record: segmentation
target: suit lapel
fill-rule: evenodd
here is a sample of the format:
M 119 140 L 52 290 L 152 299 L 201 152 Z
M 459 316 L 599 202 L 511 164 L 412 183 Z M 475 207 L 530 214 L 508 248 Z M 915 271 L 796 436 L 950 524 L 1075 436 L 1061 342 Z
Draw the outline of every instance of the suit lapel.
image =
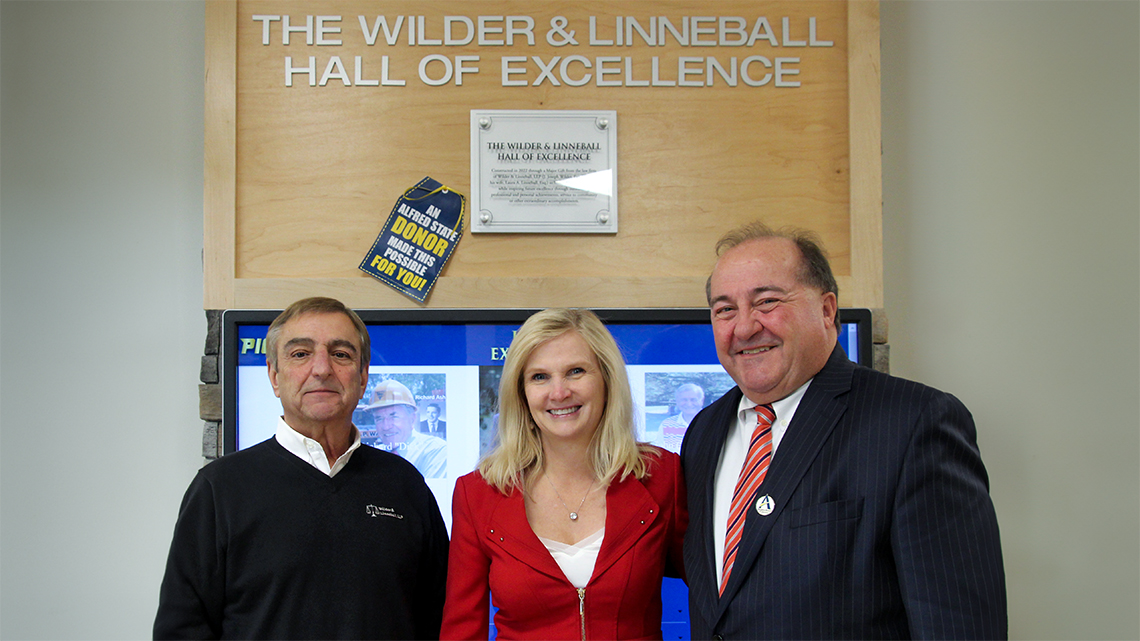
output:
M 739 388 L 734 388 L 695 417 L 686 435 L 683 451 L 687 465 L 684 470 L 689 490 L 690 524 L 685 547 L 687 582 L 696 598 L 691 600 L 701 607 L 704 620 L 711 620 L 716 611 L 718 595 L 717 589 L 713 519 L 714 492 L 716 471 L 730 427 L 737 420 L 736 413 L 742 394 Z M 711 591 L 703 588 L 711 585 Z
M 488 520 L 490 530 L 484 534 L 490 546 L 499 548 L 505 553 L 517 559 L 522 563 L 538 571 L 558 579 L 565 580 L 565 575 L 547 549 L 534 533 L 527 520 L 522 492 L 517 488 L 508 496 L 502 496 L 495 506 Z
M 768 535 L 847 407 L 846 392 L 850 390 L 853 366 L 837 345 L 824 368 L 816 375 L 801 401 L 776 453 L 763 483 L 752 500 L 765 495 L 770 496 L 775 504 L 773 512 L 763 518 L 751 507 L 746 518 L 744 529 L 731 576 L 720 601 L 718 616 L 722 614 L 746 578 L 750 567 L 754 564 Z
M 613 482 L 607 492 L 606 514 L 605 525 L 606 531 L 591 580 L 599 576 L 611 566 L 636 543 L 652 522 L 659 518 L 660 508 L 648 491 L 638 480 L 630 476 L 622 482 Z

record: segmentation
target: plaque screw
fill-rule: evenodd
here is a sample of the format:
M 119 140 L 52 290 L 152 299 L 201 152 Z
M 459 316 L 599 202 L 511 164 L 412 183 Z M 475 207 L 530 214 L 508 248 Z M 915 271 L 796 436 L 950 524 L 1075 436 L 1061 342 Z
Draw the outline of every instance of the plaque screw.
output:
M 492 214 L 488 211 L 484 210 L 480 212 L 480 222 L 484 224 L 489 224 L 492 219 Z
M 603 225 L 608 224 L 609 220 L 609 215 L 607 211 L 603 211 L 598 213 L 597 218 L 598 223 Z
M 478 123 L 481 129 L 485 130 L 490 128 L 491 124 L 491 119 L 488 117 L 480 117 Z
M 609 122 L 608 118 L 597 118 L 596 125 L 600 130 L 604 130 L 608 129 Z

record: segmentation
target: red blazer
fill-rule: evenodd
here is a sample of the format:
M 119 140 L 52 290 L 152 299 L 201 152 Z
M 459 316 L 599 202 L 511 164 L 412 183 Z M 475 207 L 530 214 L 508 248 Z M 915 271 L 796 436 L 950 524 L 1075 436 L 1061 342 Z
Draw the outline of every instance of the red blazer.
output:
M 623 482 L 613 482 L 608 489 L 605 535 L 593 573 L 580 603 L 579 591 L 571 585 L 552 556 L 532 531 L 527 520 L 522 493 L 516 489 L 506 496 L 487 484 L 476 470 L 460 478 L 455 488 L 446 599 L 441 639 L 488 639 L 489 594 L 494 594 L 496 628 L 499 639 L 662 639 L 661 581 L 664 574 L 678 576 L 682 568 L 682 542 L 687 523 L 685 488 L 678 455 L 660 449 L 660 457 L 650 457 L 650 474 L 640 481 L 630 476 Z

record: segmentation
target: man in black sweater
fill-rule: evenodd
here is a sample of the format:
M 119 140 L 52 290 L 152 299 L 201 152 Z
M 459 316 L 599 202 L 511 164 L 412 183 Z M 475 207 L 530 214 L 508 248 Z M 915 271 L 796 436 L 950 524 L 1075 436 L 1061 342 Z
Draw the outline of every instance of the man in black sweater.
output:
M 185 495 L 175 529 L 153 632 L 155 638 L 396 639 L 438 639 L 445 590 L 448 538 L 437 504 L 417 470 L 401 457 L 360 445 L 360 434 L 351 421 L 353 410 L 363 395 L 371 351 L 367 330 L 356 314 L 334 299 L 312 298 L 295 302 L 271 324 L 266 338 L 269 378 L 284 410 L 274 438 L 211 463 L 200 471 Z

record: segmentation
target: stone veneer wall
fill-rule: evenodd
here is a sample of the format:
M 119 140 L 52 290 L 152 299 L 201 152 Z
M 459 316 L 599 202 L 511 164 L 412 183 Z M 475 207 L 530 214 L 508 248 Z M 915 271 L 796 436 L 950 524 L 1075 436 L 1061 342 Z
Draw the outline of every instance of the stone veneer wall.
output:
M 206 310 L 207 326 L 204 354 L 201 361 L 199 393 L 200 418 L 203 422 L 202 456 L 210 461 L 222 456 L 224 448 L 221 426 L 222 416 L 222 391 L 220 383 L 221 310 Z M 888 317 L 883 309 L 872 309 L 873 343 L 872 363 L 875 369 L 889 374 Z
M 203 429 L 202 450 L 203 457 L 210 460 L 218 458 L 223 454 L 224 444 L 221 431 L 222 411 L 222 391 L 219 374 L 220 370 L 221 320 L 222 310 L 206 310 L 207 322 L 207 333 L 204 352 L 201 360 L 199 394 L 200 419 L 204 421 Z

